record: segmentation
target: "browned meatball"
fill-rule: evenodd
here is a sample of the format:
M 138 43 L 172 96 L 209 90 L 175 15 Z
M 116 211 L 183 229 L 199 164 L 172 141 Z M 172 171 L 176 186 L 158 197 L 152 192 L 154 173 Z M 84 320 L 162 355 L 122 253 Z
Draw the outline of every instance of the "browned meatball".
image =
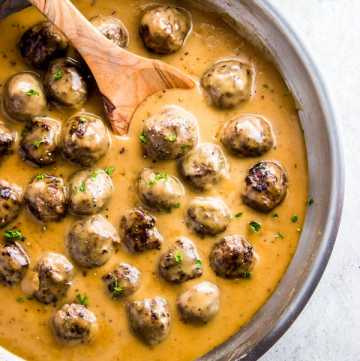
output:
M 27 254 L 20 244 L 16 243 L 1 245 L 0 248 L 0 282 L 6 285 L 11 286 L 19 283 L 23 279 L 28 268 L 30 262 L 29 258 Z
M 125 26 L 118 18 L 111 16 L 98 15 L 91 19 L 91 23 L 107 38 L 113 42 L 116 45 L 123 48 L 127 48 L 129 43 L 129 35 L 128 31 Z
M 16 132 L 14 132 L 7 128 L 4 123 L 0 121 L 0 161 L 2 157 L 2 156 L 10 154 L 14 145 L 16 138 Z
M 17 217 L 20 211 L 23 201 L 23 192 L 22 188 L 15 184 L 10 183 L 4 180 L 0 180 L 0 228 L 4 227 L 7 225 Z
M 195 246 L 192 241 L 184 237 L 179 237 L 173 246 L 165 253 L 161 257 L 159 264 L 159 271 L 161 276 L 167 281 L 175 283 L 181 283 L 201 276 L 203 272 L 201 259 Z
M 68 207 L 68 190 L 63 179 L 62 178 L 46 174 L 40 174 L 35 176 L 28 186 L 25 193 L 25 201 L 31 213 L 39 220 L 45 222 L 59 221 L 65 217 Z
M 179 50 L 183 45 L 186 38 L 190 32 L 192 27 L 192 21 L 190 13 L 183 8 L 164 5 L 156 5 L 146 10 L 141 20 L 139 31 L 145 46 L 149 50 L 158 54 L 170 54 Z
M 269 212 L 279 205 L 284 199 L 287 193 L 288 181 L 287 173 L 279 162 L 267 161 L 263 161 L 258 163 L 250 169 L 245 180 L 246 186 L 245 190 L 242 195 L 243 202 L 254 209 L 264 212 Z
M 59 121 L 49 117 L 34 117 L 26 127 L 23 132 L 20 146 L 24 157 L 37 165 L 42 166 L 50 165 L 56 161 L 56 157 L 59 151 L 59 146 L 61 134 L 61 124 Z
M 231 279 L 242 278 L 248 278 L 255 264 L 257 258 L 254 249 L 248 241 L 243 237 L 239 235 L 231 235 L 223 238 L 218 242 L 216 243 L 211 252 L 210 257 L 210 264 L 212 269 L 218 276 Z
M 169 335 L 171 318 L 167 301 L 161 297 L 157 297 L 153 298 L 148 298 L 141 301 L 133 301 L 128 306 L 128 314 L 130 325 L 133 331 L 141 340 L 150 345 L 156 345 L 163 341 Z
M 18 44 L 21 55 L 27 63 L 37 68 L 46 68 L 51 60 L 64 55 L 68 47 L 68 39 L 51 23 L 47 21 L 46 22 L 42 22 L 35 25 L 26 31 L 22 36 Z
M 129 296 L 135 293 L 139 289 L 140 285 L 140 271 L 135 267 L 131 265 L 125 263 L 121 263 L 111 272 L 107 274 L 102 278 L 109 292 L 114 299 L 121 299 L 125 297 Z
M 253 93 L 255 84 L 254 83 L 255 78 L 253 66 L 240 60 L 234 59 L 229 60 L 224 60 L 216 63 L 206 71 L 201 80 L 201 84 L 209 97 L 210 101 L 219 108 L 226 109 L 235 107 L 244 101 L 249 100 Z
M 86 308 L 85 306 L 78 304 L 65 304 L 61 309 L 56 312 L 52 320 L 53 331 L 58 341 L 69 345 L 73 345 L 91 342 L 96 336 L 98 332 L 98 326 L 97 319 L 94 313 Z

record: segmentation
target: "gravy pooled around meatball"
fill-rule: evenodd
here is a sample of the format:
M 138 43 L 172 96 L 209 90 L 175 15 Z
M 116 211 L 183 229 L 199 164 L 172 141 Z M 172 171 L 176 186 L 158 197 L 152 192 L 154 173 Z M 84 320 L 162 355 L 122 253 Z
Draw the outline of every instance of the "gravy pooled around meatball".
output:
M 49 67 L 45 76 L 44 83 L 46 91 L 50 99 L 59 104 L 65 106 L 78 108 L 86 102 L 88 93 L 87 84 L 82 74 L 80 67 L 80 63 L 73 59 L 69 58 L 61 58 L 63 59 L 58 59 L 52 62 Z
M 122 218 L 120 228 L 122 241 L 130 252 L 143 252 L 147 250 L 160 249 L 163 242 L 163 238 L 156 226 L 156 218 L 140 207 L 138 207 L 128 211 Z
M 32 117 L 42 115 L 46 112 L 47 107 L 47 103 L 43 87 L 38 74 L 32 72 L 24 71 L 25 72 L 20 72 L 13 75 L 8 79 L 4 87 L 3 94 L 3 104 L 5 112 L 12 118 L 19 121 L 29 121 Z
M 287 173 L 283 167 L 279 162 L 269 161 L 263 161 L 258 163 L 250 169 L 245 180 L 246 186 L 245 190 L 242 195 L 242 199 L 245 204 L 256 210 L 263 212 L 269 212 L 279 205 L 284 199 L 287 193 L 288 181 Z
M 139 289 L 140 285 L 140 271 L 135 267 L 131 265 L 125 263 L 121 263 L 111 272 L 102 277 L 103 280 L 109 292 L 114 299 L 121 299 L 125 297 L 129 296 L 135 293 Z
M 213 236 L 225 231 L 231 219 L 230 210 L 221 198 L 209 197 L 197 197 L 190 202 L 187 210 L 186 223 L 188 227 L 200 235 L 209 235 Z
M 182 200 L 185 194 L 184 188 L 180 181 L 175 177 L 163 172 L 157 172 L 146 167 L 140 174 L 138 181 L 138 188 L 139 196 L 142 202 L 149 207 L 159 211 L 170 211 L 174 208 L 179 208 Z
M 28 160 L 39 166 L 44 166 L 52 164 L 56 161 L 56 157 L 59 151 L 59 146 L 61 135 L 61 124 L 59 121 L 49 117 L 43 117 L 39 116 L 32 119 L 25 128 L 22 137 L 20 144 L 23 156 Z
M 43 222 L 55 222 L 59 221 L 65 217 L 68 207 L 68 190 L 63 178 L 45 174 L 40 174 L 35 176 L 27 187 L 25 194 L 25 201 L 30 212 L 39 220 Z
M 76 263 L 83 267 L 90 268 L 102 266 L 110 259 L 120 242 L 118 234 L 112 224 L 106 220 L 106 218 L 101 215 L 94 215 L 77 221 L 73 224 L 67 237 L 67 245 L 69 253 Z
M 46 68 L 49 64 L 50 61 L 65 54 L 69 44 L 67 39 L 49 20 L 44 22 L 40 22 L 29 29 L 22 35 L 18 45 L 20 52 L 26 62 L 36 68 Z
M 255 84 L 254 85 L 255 78 L 253 66 L 240 60 L 230 59 L 232 60 L 224 60 L 216 63 L 206 71 L 201 80 L 201 84 L 212 104 L 219 108 L 224 109 L 232 108 L 238 105 L 242 102 L 250 99 L 253 93 Z
M 129 35 L 128 31 L 125 26 L 118 18 L 111 16 L 97 15 L 90 20 L 91 22 L 104 36 L 110 40 L 116 45 L 123 48 L 127 48 L 129 43 Z
M 14 132 L 7 128 L 4 123 L 0 120 L 0 161 L 2 157 L 11 153 L 16 139 L 16 132 Z
M 10 183 L 4 180 L 0 180 L 0 229 L 6 226 L 16 218 L 20 212 L 23 201 L 23 192 L 22 188 L 15 184 Z
M 274 145 L 274 137 L 270 123 L 262 116 L 254 114 L 244 114 L 226 124 L 222 131 L 221 140 L 224 146 L 234 154 L 244 157 L 255 157 L 263 155 L 271 149 Z
M 257 257 L 253 247 L 251 245 L 243 236 L 237 235 L 231 235 L 223 238 L 213 246 L 210 256 L 210 266 L 217 275 L 221 277 L 230 279 L 245 278 L 249 278 L 251 272 L 255 264 Z
M 70 179 L 70 209 L 72 213 L 79 215 L 88 215 L 100 212 L 108 203 L 113 193 L 113 183 L 111 177 L 102 169 L 94 169 L 90 170 L 84 170 L 76 172 Z
M 208 322 L 218 313 L 220 305 L 220 292 L 217 286 L 210 282 L 206 281 L 198 284 L 181 294 L 177 301 L 177 305 L 182 321 L 197 324 L 204 324 Z
M 190 32 L 192 27 L 192 21 L 190 13 L 186 10 L 182 8 L 165 5 L 156 5 L 146 10 L 141 20 L 139 32 L 146 48 L 155 53 L 164 55 L 173 53 L 179 50 L 183 45 L 186 38 Z
M 173 246 L 165 253 L 161 256 L 159 264 L 159 272 L 162 277 L 169 282 L 177 283 L 181 283 L 201 276 L 203 272 L 201 259 L 195 246 L 192 241 L 184 237 L 179 237 Z
M 90 167 L 106 154 L 110 146 L 110 137 L 107 129 L 102 119 L 95 115 L 88 113 L 80 113 L 71 117 L 65 124 L 63 134 L 63 151 L 65 158 L 75 163 L 77 163 L 85 167 Z
M 167 301 L 161 297 L 157 297 L 153 298 L 147 298 L 143 300 L 131 302 L 128 306 L 128 315 L 130 326 L 134 333 L 144 342 L 149 345 L 155 345 L 161 343 L 169 335 L 171 318 Z
M 12 286 L 17 284 L 24 278 L 25 274 L 28 269 L 30 261 L 28 256 L 24 249 L 19 244 L 15 242 L 16 243 L 10 243 L 0 246 L 0 283 L 8 286 Z
M 229 168 L 227 160 L 222 150 L 218 145 L 210 143 L 203 143 L 198 146 L 186 154 L 179 162 L 179 169 L 184 178 L 190 182 L 194 187 L 200 190 L 208 190 L 215 185 L 228 176 Z
M 197 144 L 198 140 L 198 127 L 196 118 L 190 113 L 179 107 L 167 107 L 157 114 L 145 120 L 143 131 L 140 136 L 140 140 L 142 144 L 145 156 L 146 156 L 154 160 L 172 160 L 183 156 Z
M 97 319 L 94 313 L 82 305 L 73 303 L 73 304 L 64 304 L 61 309 L 56 312 L 52 320 L 53 330 L 57 340 L 61 343 L 72 345 L 89 343 L 94 339 L 98 332 L 98 326 Z

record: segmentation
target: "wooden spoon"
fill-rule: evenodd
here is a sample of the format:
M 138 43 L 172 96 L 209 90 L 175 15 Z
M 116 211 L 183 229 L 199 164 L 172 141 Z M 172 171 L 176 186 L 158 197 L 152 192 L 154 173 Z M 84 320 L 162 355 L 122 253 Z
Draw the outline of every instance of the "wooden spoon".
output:
M 72 44 L 76 48 L 88 65 L 104 98 L 104 105 L 114 133 L 121 135 L 127 134 L 132 116 L 139 105 L 149 96 L 164 89 L 179 88 L 189 89 L 194 87 L 195 83 L 189 76 L 185 75 L 175 68 L 157 60 L 140 57 L 115 45 L 98 31 L 76 8 L 69 0 L 28 0 L 43 14 L 65 34 Z

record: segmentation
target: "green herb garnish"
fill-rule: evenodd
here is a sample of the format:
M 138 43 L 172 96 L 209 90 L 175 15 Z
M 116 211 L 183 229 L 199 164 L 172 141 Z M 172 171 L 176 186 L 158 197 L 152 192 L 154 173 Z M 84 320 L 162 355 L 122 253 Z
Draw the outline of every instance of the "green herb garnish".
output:
M 80 186 L 78 190 L 81 192 L 85 192 L 86 190 L 86 185 L 84 181 L 80 184 Z
M 90 176 L 91 179 L 94 180 L 95 180 L 99 173 L 99 172 L 100 171 L 96 170 L 92 172 Z
M 234 217 L 235 218 L 241 218 L 243 214 L 243 212 L 239 212 L 235 214 Z
M 18 240 L 23 241 L 25 238 L 22 233 L 21 230 L 17 229 L 14 229 L 10 230 L 6 230 L 4 233 L 4 237 L 6 241 L 13 241 Z
M 158 172 L 160 173 L 156 173 L 153 179 L 149 181 L 148 185 L 151 187 L 155 185 L 158 181 L 165 180 L 163 181 L 167 180 L 168 176 L 168 174 L 164 172 Z
M 240 274 L 240 278 L 245 279 L 250 279 L 252 276 L 251 272 L 245 271 L 247 272 L 243 272 Z
M 114 283 L 111 289 L 112 296 L 115 298 L 119 297 L 123 294 L 124 290 L 118 283 L 118 281 L 114 275 L 113 277 Z
M 148 141 L 146 134 L 143 132 L 139 135 L 139 139 L 142 144 L 146 144 Z
M 31 89 L 27 91 L 24 93 L 28 96 L 38 96 L 40 95 L 39 92 L 33 89 Z
M 174 259 L 175 258 L 176 263 L 181 264 L 183 260 L 183 256 L 180 251 L 176 251 L 175 255 Z
M 298 221 L 299 218 L 298 215 L 294 214 L 293 216 L 292 214 L 291 221 L 293 223 L 299 222 Z
M 273 213 L 272 216 L 272 218 L 279 218 L 279 215 L 277 213 Z
M 16 298 L 16 302 L 21 303 L 23 303 L 27 300 L 25 299 L 27 298 L 20 296 Z
M 198 269 L 202 268 L 202 261 L 199 259 L 198 258 L 195 262 L 196 268 Z
M 255 221 L 251 221 L 249 224 L 249 227 L 252 232 L 257 233 L 261 230 L 261 224 Z
M 175 203 L 173 207 L 174 208 L 176 208 L 177 209 L 181 207 L 181 203 Z
M 37 140 L 32 143 L 32 144 L 37 150 L 40 146 L 40 145 L 45 143 L 45 140 L 41 139 L 39 140 Z
M 82 305 L 84 306 L 88 306 L 89 304 L 89 299 L 87 295 L 86 294 L 82 295 L 83 294 L 77 294 L 76 297 L 77 302 Z
M 45 178 L 45 174 L 39 174 L 35 176 L 35 179 L 39 181 L 44 179 Z
M 64 74 L 62 70 L 62 69 L 59 68 L 55 71 L 53 79 L 56 81 L 60 80 L 60 78 L 61 80 Z
M 106 168 L 105 167 L 105 172 L 110 176 L 112 176 L 115 170 L 115 167 L 111 166 Z
M 165 140 L 171 142 L 175 142 L 177 139 L 177 135 L 175 134 L 170 134 L 165 136 Z
M 277 232 L 275 236 L 277 238 L 284 239 L 285 237 L 281 232 Z

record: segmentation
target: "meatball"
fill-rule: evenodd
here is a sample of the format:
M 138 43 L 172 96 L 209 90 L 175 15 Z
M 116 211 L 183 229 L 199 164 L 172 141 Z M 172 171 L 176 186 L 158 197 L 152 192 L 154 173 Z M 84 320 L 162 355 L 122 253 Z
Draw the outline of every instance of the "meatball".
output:
M 44 84 L 49 98 L 62 105 L 70 107 L 79 107 L 86 102 L 88 93 L 87 84 L 80 70 L 80 65 L 76 60 L 69 58 L 61 58 L 63 59 L 58 59 L 52 62 L 45 76 Z
M 146 167 L 140 174 L 138 181 L 138 190 L 141 201 L 148 206 L 159 211 L 170 211 L 174 208 L 179 208 L 181 204 L 180 203 L 185 194 L 184 188 L 180 181 L 175 177 L 163 172 L 157 172 Z
M 226 204 L 220 198 L 208 197 L 199 197 L 192 200 L 187 210 L 186 225 L 200 235 L 209 235 L 213 236 L 225 231 L 230 222 L 231 216 L 230 211 Z
M 107 129 L 102 119 L 95 115 L 88 113 L 81 113 L 71 117 L 65 124 L 63 135 L 63 152 L 65 157 L 71 161 L 79 164 L 85 167 L 89 167 L 103 157 L 107 152 L 110 146 L 110 137 Z
M 13 132 L 6 127 L 4 123 L 0 121 L 0 160 L 2 156 L 10 154 L 14 145 L 16 138 L 16 132 Z
M 266 213 L 269 212 L 279 205 L 284 199 L 287 193 L 288 181 L 287 173 L 280 163 L 272 161 L 263 161 L 258 163 L 250 169 L 245 180 L 246 185 L 245 190 L 242 195 L 242 199 L 245 204 L 256 210 L 261 211 Z
M 119 237 L 113 225 L 106 220 L 107 219 L 100 215 L 94 215 L 81 220 L 80 220 L 73 224 L 67 238 L 67 246 L 71 256 L 80 266 L 88 268 L 103 266 L 112 256 L 116 247 L 120 242 Z
M 15 184 L 10 183 L 4 180 L 0 180 L 0 229 L 7 225 L 17 217 L 20 211 L 23 201 L 23 192 L 22 188 Z
M 262 116 L 254 114 L 246 114 L 234 119 L 223 128 L 221 137 L 221 141 L 225 147 L 235 154 L 244 157 L 256 157 L 264 154 L 270 150 L 274 145 L 274 139 L 272 129 L 270 123 Z
M 55 303 L 65 297 L 72 284 L 72 280 L 74 275 L 74 270 L 73 266 L 65 256 L 57 253 L 52 253 L 48 252 L 42 256 L 35 267 L 32 279 L 33 294 L 38 301 L 47 304 Z
M 81 215 L 91 215 L 100 212 L 105 206 L 111 198 L 113 191 L 113 183 L 111 178 L 103 169 L 95 169 L 91 170 L 85 170 L 76 172 L 72 177 L 70 181 L 70 209 L 74 214 Z
M 46 112 L 47 103 L 43 87 L 40 81 L 40 77 L 36 73 L 30 72 L 21 72 L 16 74 L 15 74 L 8 79 L 4 87 L 3 96 L 3 105 L 6 112 L 10 117 L 20 121 L 29 121 L 32 117 L 41 115 Z
M 148 8 L 143 15 L 139 28 L 139 32 L 144 44 L 147 49 L 155 53 L 164 55 L 173 53 L 179 50 L 183 45 L 187 36 L 190 32 L 192 27 L 192 21 L 190 13 L 183 8 L 164 5 L 159 5 Z
M 65 217 L 68 207 L 68 190 L 62 178 L 46 174 L 40 174 L 35 176 L 28 186 L 25 193 L 25 201 L 31 213 L 40 221 L 45 222 L 59 221 Z
M 143 209 L 139 207 L 130 210 L 121 218 L 121 233 L 122 241 L 131 252 L 143 252 L 147 250 L 160 249 L 163 242 L 163 238 L 156 226 L 156 218 Z
M 105 283 L 107 288 L 111 295 L 115 299 L 120 299 L 131 295 L 135 293 L 139 289 L 140 285 L 140 271 L 135 267 L 125 263 L 121 263 L 111 272 L 107 274 L 102 278 Z
M 254 91 L 255 83 L 254 67 L 247 63 L 239 60 L 231 59 L 233 60 L 224 60 L 216 63 L 206 71 L 201 80 L 201 84 L 212 103 L 217 107 L 223 109 L 227 109 L 232 108 L 238 105 L 242 102 L 250 99 Z
M 30 261 L 28 255 L 21 246 L 17 243 L 11 243 L 0 246 L 0 282 L 5 285 L 12 286 L 19 283 L 24 277 L 27 270 L 29 266 Z
M 220 293 L 218 287 L 213 283 L 205 281 L 194 286 L 187 291 L 181 294 L 177 301 L 177 306 L 183 321 L 186 322 L 198 324 L 207 323 L 218 313 L 220 305 Z
M 159 113 L 149 118 L 145 121 L 143 131 L 140 137 L 144 152 L 145 155 L 154 160 L 169 160 L 176 159 L 183 156 L 197 144 L 198 140 L 198 127 L 196 118 L 190 113 L 178 107 L 167 107 Z
M 116 45 L 123 48 L 127 48 L 129 43 L 129 35 L 128 31 L 123 23 L 117 18 L 112 16 L 107 16 L 99 15 L 92 18 L 91 22 L 104 36 L 110 40 Z
M 40 166 L 44 166 L 52 164 L 56 161 L 56 157 L 59 151 L 59 146 L 61 134 L 61 124 L 59 121 L 49 117 L 43 117 L 39 116 L 32 119 L 25 128 L 22 137 L 20 146 L 23 154 L 26 159 Z
M 37 24 L 26 31 L 22 36 L 18 44 L 21 55 L 27 63 L 37 68 L 46 68 L 52 59 L 65 55 L 68 45 L 68 39 L 50 22 L 46 21 Z
M 225 156 L 222 150 L 218 145 L 210 143 L 205 143 L 200 145 L 188 153 L 181 159 L 180 158 L 179 167 L 180 173 L 196 188 L 200 190 L 207 190 L 228 176 L 229 167 Z
M 79 304 L 65 304 L 61 309 L 56 312 L 52 320 L 53 331 L 58 341 L 66 344 L 73 345 L 92 342 L 98 332 L 98 325 L 96 315 L 84 306 Z
M 211 252 L 210 257 L 210 263 L 211 267 L 216 274 L 221 277 L 231 279 L 244 278 L 248 279 L 257 259 L 254 249 L 250 243 L 243 237 L 239 235 L 231 235 L 223 238 L 218 242 L 216 243 Z
M 161 256 L 159 264 L 159 272 L 162 277 L 169 282 L 178 283 L 186 282 L 186 281 L 200 277 L 203 272 L 201 259 L 195 246 L 192 241 L 184 237 L 179 237 L 171 248 Z
M 128 314 L 130 326 L 135 334 L 143 340 L 146 344 L 155 345 L 163 341 L 169 334 L 171 318 L 167 301 L 161 297 L 157 297 L 153 298 L 148 298 L 141 301 L 133 301 L 128 306 Z

